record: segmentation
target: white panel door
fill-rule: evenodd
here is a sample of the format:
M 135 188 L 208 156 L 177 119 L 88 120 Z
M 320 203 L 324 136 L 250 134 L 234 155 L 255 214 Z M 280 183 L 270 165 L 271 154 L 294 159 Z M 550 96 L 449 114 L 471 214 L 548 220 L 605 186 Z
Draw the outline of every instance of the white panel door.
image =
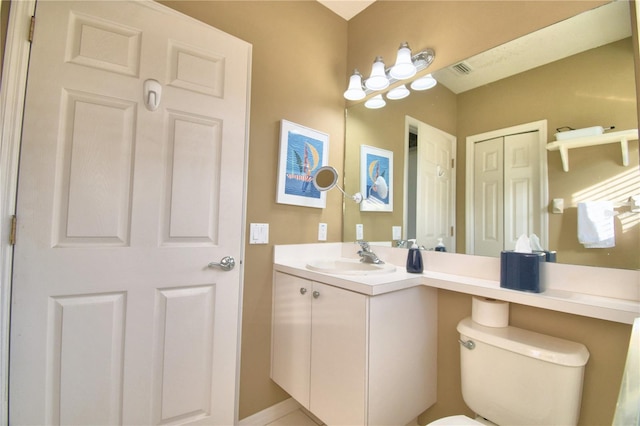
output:
M 503 225 L 504 221 L 503 214 L 503 154 L 503 136 L 475 144 L 474 197 L 474 254 L 488 256 L 498 256 L 503 247 Z
M 455 218 L 455 170 L 452 163 L 455 158 L 455 137 L 424 123 L 419 123 L 418 132 L 418 145 L 416 203 L 416 236 L 418 244 L 433 249 L 441 238 L 447 250 L 455 252 L 455 239 L 452 232 Z
M 542 227 L 541 222 L 542 217 L 540 163 L 537 132 L 529 132 L 500 137 L 480 142 L 475 144 L 474 205 L 474 254 L 498 257 L 502 250 L 513 250 L 518 237 L 524 234 L 528 236 L 534 233 L 540 236 Z
M 455 176 L 456 140 L 454 136 L 411 117 L 406 117 L 407 126 L 413 127 L 417 133 L 417 151 L 415 165 L 409 159 L 409 164 L 405 168 L 409 170 L 407 178 L 407 187 L 415 185 L 415 215 L 412 211 L 412 205 L 408 203 L 406 207 L 408 211 L 406 217 L 407 222 L 414 219 L 415 227 L 415 237 L 419 245 L 434 249 L 440 237 L 449 251 L 456 252 L 455 237 L 453 232 L 455 221 L 455 201 L 456 185 Z M 408 238 L 412 238 L 410 224 L 404 224 L 408 232 Z M 416 177 L 411 177 L 414 172 Z
M 251 48 L 249 44 L 152 2 L 105 1 L 76 2 L 40 1 L 35 12 L 37 17 L 27 87 L 17 205 L 18 224 L 12 300 L 10 364 L 10 424 L 231 424 L 236 421 L 239 314 L 241 298 L 246 109 Z M 238 265 L 230 272 L 207 265 L 226 256 L 234 256 Z M 144 92 L 146 80 L 157 80 L 162 91 Z M 159 101 L 158 109 L 147 109 L 145 103 Z
M 538 132 L 524 133 L 506 136 L 504 144 L 504 223 L 504 250 L 513 250 L 518 237 L 523 234 L 529 236 L 534 233 L 541 237 L 541 219 L 543 206 L 541 204 L 541 182 L 539 162 L 538 137 Z

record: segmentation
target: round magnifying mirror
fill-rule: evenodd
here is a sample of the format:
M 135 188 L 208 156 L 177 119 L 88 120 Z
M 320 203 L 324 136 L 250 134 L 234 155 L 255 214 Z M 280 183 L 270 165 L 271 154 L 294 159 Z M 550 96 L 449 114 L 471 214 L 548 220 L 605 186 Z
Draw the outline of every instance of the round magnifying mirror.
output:
M 320 191 L 326 191 L 332 188 L 336 185 L 338 178 L 338 174 L 336 170 L 331 166 L 322 166 L 316 173 L 313 178 L 313 183 L 316 188 Z

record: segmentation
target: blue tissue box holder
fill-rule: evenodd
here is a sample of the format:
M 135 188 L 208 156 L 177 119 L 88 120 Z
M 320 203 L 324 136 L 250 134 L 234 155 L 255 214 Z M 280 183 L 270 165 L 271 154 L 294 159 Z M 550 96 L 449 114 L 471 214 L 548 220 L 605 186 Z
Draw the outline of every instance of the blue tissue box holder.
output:
M 543 253 L 545 256 L 544 262 L 550 262 L 555 263 L 556 261 L 556 256 L 557 252 L 555 251 L 534 251 L 534 253 Z
M 501 258 L 500 287 L 527 292 L 539 293 L 544 291 L 544 284 L 541 279 L 540 268 L 540 263 L 545 261 L 546 256 L 546 252 L 523 253 L 511 251 L 501 251 Z

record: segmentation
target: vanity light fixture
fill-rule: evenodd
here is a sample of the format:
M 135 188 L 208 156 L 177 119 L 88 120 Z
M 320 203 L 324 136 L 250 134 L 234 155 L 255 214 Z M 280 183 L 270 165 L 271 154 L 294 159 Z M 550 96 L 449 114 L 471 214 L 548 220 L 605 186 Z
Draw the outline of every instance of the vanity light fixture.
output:
M 408 79 L 430 66 L 436 56 L 433 49 L 427 48 L 412 56 L 408 43 L 403 42 L 398 50 L 395 66 L 386 69 L 382 56 L 378 56 L 375 58 L 369 78 L 364 79 L 356 68 L 349 80 L 349 85 L 344 94 L 345 100 L 358 101 L 375 92 L 384 90 L 396 82 Z M 425 90 L 435 85 L 435 79 L 430 75 L 422 77 L 411 84 L 412 90 Z M 387 95 L 387 99 L 401 99 L 411 94 L 406 86 L 402 85 L 391 90 Z M 371 102 L 372 106 L 368 108 L 380 108 L 384 106 L 384 100 L 376 96 L 376 100 Z
M 366 107 L 370 109 L 378 109 L 383 107 L 387 104 L 386 103 L 381 94 L 379 94 L 369 99 L 365 102 L 365 107 Z

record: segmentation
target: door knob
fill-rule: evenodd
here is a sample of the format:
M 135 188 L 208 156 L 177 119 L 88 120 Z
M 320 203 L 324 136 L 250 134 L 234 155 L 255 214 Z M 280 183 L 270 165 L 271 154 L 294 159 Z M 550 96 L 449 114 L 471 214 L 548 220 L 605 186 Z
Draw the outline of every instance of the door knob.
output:
M 225 271 L 229 271 L 233 269 L 235 266 L 235 259 L 231 256 L 226 256 L 221 259 L 219 263 L 217 262 L 210 262 L 207 266 L 210 268 L 218 267 Z
M 316 291 L 315 291 L 312 293 L 313 297 L 317 299 L 320 295 L 320 292 Z

